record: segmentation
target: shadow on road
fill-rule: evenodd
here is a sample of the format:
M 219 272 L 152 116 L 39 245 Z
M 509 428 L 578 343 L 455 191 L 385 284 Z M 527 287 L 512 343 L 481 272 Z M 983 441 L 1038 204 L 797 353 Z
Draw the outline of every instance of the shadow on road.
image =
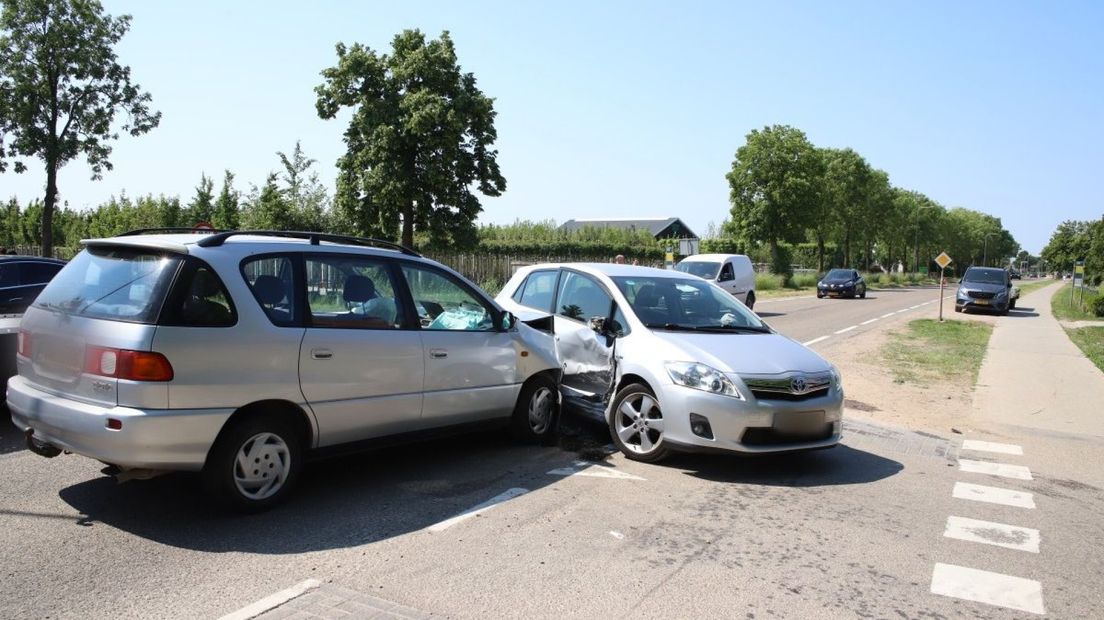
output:
M 1018 307 L 1011 310 L 1007 316 L 1015 318 L 1028 318 L 1041 316 L 1031 307 Z
M 25 449 L 25 444 L 24 437 L 14 425 L 11 420 L 10 413 L 6 406 L 0 406 L 0 454 L 6 454 Z
M 578 456 L 556 449 L 513 445 L 499 433 L 488 432 L 307 464 L 298 487 L 285 505 L 258 515 L 238 515 L 225 511 L 204 494 L 198 475 L 178 473 L 147 480 L 137 480 L 120 484 L 106 476 L 61 489 L 60 498 L 84 515 L 77 523 L 92 527 L 102 524 L 166 545 L 208 552 L 243 552 L 267 554 L 289 554 L 356 546 L 414 532 L 460 513 L 511 488 L 519 487 L 533 491 L 563 479 L 546 474 L 549 470 L 570 465 Z
M 890 477 L 902 471 L 903 467 L 899 462 L 841 444 L 834 449 L 784 454 L 737 456 L 695 454 L 680 455 L 669 460 L 670 466 L 685 470 L 688 475 L 709 481 L 791 487 L 816 487 L 868 483 Z

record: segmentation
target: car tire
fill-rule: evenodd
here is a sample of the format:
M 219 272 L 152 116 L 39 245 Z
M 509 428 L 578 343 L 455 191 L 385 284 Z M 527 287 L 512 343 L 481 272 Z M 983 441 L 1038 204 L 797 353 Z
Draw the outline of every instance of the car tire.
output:
M 1016 300 L 1011 300 L 1009 304 L 1008 309 L 1011 310 L 1016 308 Z
M 954 310 L 955 310 L 956 313 L 961 313 L 963 312 L 963 308 L 956 305 Z
M 747 295 L 745 304 L 749 309 L 753 309 L 756 300 L 754 291 L 749 291 Z
M 534 444 L 544 443 L 554 436 L 559 414 L 559 401 L 556 382 L 546 374 L 540 374 L 529 379 L 523 386 L 510 421 L 510 431 L 514 439 L 520 442 Z
M 211 449 L 202 473 L 204 484 L 208 491 L 226 506 L 238 512 L 251 513 L 269 509 L 284 501 L 297 483 L 303 462 L 303 452 L 301 439 L 290 424 L 283 419 L 274 416 L 251 415 L 234 421 L 220 435 Z M 248 470 L 241 467 L 251 459 L 256 469 Z
M 826 296 L 818 291 L 816 295 L 818 299 L 821 299 L 825 297 Z
M 860 294 L 860 298 L 863 299 L 867 298 L 866 297 L 866 288 L 864 287 L 861 292 Z
M 629 459 L 643 462 L 654 463 L 662 460 L 668 456 L 670 451 L 664 440 L 664 417 L 654 393 L 648 386 L 640 383 L 633 383 L 621 389 L 615 397 L 609 421 L 610 432 L 614 445 Z M 655 429 L 656 421 L 660 422 L 659 428 Z

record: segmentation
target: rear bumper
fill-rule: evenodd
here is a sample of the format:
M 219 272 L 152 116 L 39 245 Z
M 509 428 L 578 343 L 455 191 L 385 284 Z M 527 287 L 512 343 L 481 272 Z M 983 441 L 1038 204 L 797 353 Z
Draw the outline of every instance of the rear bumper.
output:
M 24 432 L 31 428 L 37 440 L 71 452 L 126 468 L 193 471 L 202 469 L 211 445 L 234 410 L 226 409 L 174 410 L 147 410 L 124 407 L 106 407 L 85 403 L 42 391 L 28 384 L 23 376 L 15 376 L 8 381 L 7 400 L 14 425 Z M 108 417 L 121 420 L 121 430 L 111 430 L 106 427 Z

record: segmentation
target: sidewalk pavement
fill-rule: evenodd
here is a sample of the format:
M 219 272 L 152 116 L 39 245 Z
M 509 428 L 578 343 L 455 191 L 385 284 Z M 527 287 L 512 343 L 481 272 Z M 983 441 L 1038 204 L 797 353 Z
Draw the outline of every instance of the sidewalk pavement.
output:
M 975 439 L 1009 440 L 1034 453 L 1036 468 L 1051 478 L 1075 481 L 1104 489 L 1104 375 L 1071 341 L 1050 310 L 1051 297 L 1062 287 L 1057 284 L 1030 293 L 1018 304 L 1019 308 L 996 322 L 974 392 L 970 422 L 978 434 Z
M 973 414 L 976 419 L 1035 429 L 1104 437 L 1104 426 L 1101 422 L 1104 411 L 1104 374 L 1071 341 L 1050 311 L 1051 299 L 1060 288 L 1060 283 L 1030 293 L 1022 300 L 1017 311 L 997 321 L 979 375 L 973 401 Z
M 259 609 L 246 608 L 222 619 L 246 620 L 250 619 L 267 620 L 424 620 L 431 616 L 417 610 L 331 583 L 319 584 L 315 582 L 309 589 L 271 607 L 260 601 Z

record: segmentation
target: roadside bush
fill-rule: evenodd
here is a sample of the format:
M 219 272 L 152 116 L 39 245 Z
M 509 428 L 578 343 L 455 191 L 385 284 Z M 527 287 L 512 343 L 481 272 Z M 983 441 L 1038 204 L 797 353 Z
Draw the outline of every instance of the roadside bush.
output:
M 1104 317 L 1104 294 L 1100 294 L 1091 302 L 1091 306 L 1093 314 L 1098 317 Z
M 776 290 L 782 288 L 784 283 L 784 277 L 780 275 L 758 273 L 760 274 L 756 274 L 756 291 L 765 291 Z
M 924 277 L 921 273 L 909 273 L 907 276 L 907 280 L 909 284 L 916 284 L 922 281 Z
M 811 288 L 815 287 L 819 279 L 815 274 L 799 274 L 791 277 L 791 285 L 795 288 Z
M 877 273 L 872 273 L 865 276 L 868 285 L 879 286 L 887 282 L 887 277 L 885 274 Z
M 904 274 L 898 273 L 892 273 L 888 275 L 889 283 L 896 284 L 901 284 L 904 278 Z

